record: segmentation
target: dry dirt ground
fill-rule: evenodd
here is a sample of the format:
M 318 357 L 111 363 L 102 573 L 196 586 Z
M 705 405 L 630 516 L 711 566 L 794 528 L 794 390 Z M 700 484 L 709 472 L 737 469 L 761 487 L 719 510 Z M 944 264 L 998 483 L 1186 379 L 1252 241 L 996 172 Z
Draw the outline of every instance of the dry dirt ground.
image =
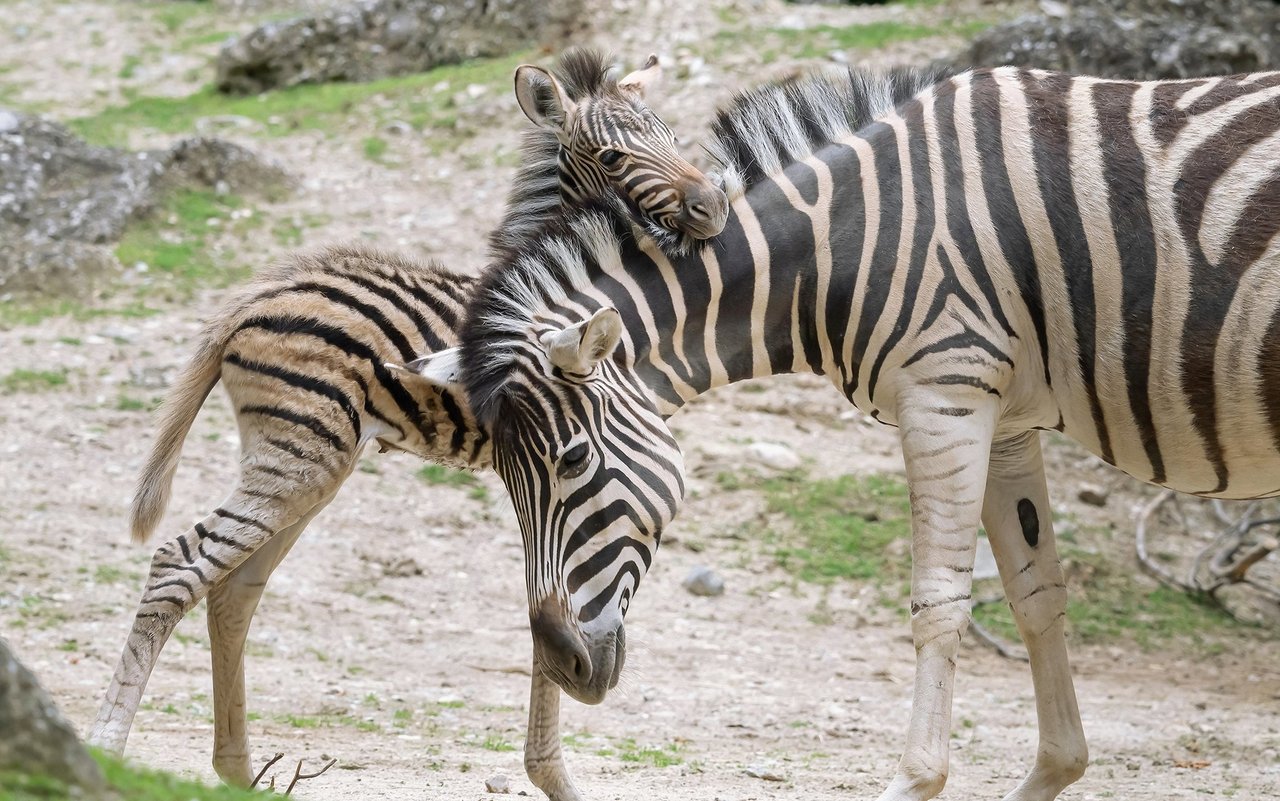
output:
M 779 442 L 801 455 L 811 476 L 901 471 L 893 433 L 858 417 L 820 380 L 792 378 L 716 391 L 672 419 L 688 454 L 694 493 L 628 617 L 630 657 L 623 688 L 599 708 L 566 703 L 563 727 L 569 761 L 589 799 L 858 799 L 874 797 L 892 773 L 907 716 L 913 659 L 905 612 L 869 583 L 801 584 L 783 570 L 757 534 L 770 524 L 758 493 L 728 490 L 717 477 L 750 463 L 751 441 Z M 529 651 L 519 543 L 505 493 L 492 475 L 458 486 L 425 482 L 410 457 L 370 455 L 331 508 L 316 521 L 270 583 L 251 636 L 248 661 L 252 743 L 260 759 L 278 750 L 314 766 L 331 754 L 339 766 L 294 794 L 303 799 L 478 799 L 490 774 L 509 774 L 515 790 L 536 794 L 520 769 Z M 38 673 L 77 726 L 87 730 L 123 642 L 151 551 L 128 544 L 125 519 L 135 473 L 151 441 L 147 405 L 187 354 L 202 315 L 222 294 L 210 288 L 147 317 L 54 318 L 0 332 L 0 375 L 19 369 L 65 371 L 67 383 L 36 392 L 12 386 L 0 398 L 0 632 Z M 1149 631 L 1141 647 L 1131 638 L 1074 646 L 1074 669 L 1094 763 L 1066 798 L 1159 801 L 1215 795 L 1251 800 L 1280 797 L 1280 648 L 1273 630 L 1230 635 L 1214 650 Z M 297 195 L 253 210 L 270 221 L 228 243 L 246 262 L 261 263 L 284 250 L 273 228 L 297 219 L 305 246 L 357 237 L 437 257 L 462 270 L 481 267 L 480 235 L 497 221 L 522 120 L 511 98 L 483 87 L 464 98 L 459 116 L 475 111 L 477 132 L 443 150 L 426 134 L 379 132 L 360 107 L 335 130 L 269 138 L 248 129 L 231 134 L 303 177 Z M 172 51 L 166 5 L 0 0 L 0 79 L 10 100 L 68 118 L 92 113 L 139 95 L 186 95 L 208 82 L 213 42 Z M 595 5 L 589 38 L 636 60 L 655 49 L 679 68 L 657 106 L 689 142 L 697 139 L 717 99 L 792 62 L 783 38 L 714 35 L 757 19 L 785 29 L 897 18 L 926 22 L 1007 14 L 1016 7 L 960 2 L 891 9 L 795 8 L 775 2 L 616 0 Z M 1030 681 L 1025 667 L 972 644 L 963 651 L 956 698 L 950 799 L 1000 799 L 1030 765 L 1036 743 Z M 140 763 L 210 779 L 210 678 L 202 608 L 195 610 L 165 649 L 127 750 Z M 1061 514 L 1114 533 L 1117 570 L 1126 571 L 1129 517 L 1150 493 L 1064 443 L 1053 443 L 1051 481 Z M 236 439 L 229 408 L 215 392 L 187 443 L 165 529 L 172 536 L 219 502 L 235 473 Z M 918 60 L 959 44 L 945 35 L 849 55 L 866 64 Z M 679 586 L 687 570 L 712 564 L 728 583 L 721 598 L 695 598 Z M 218 25 L 235 31 L 288 6 L 215 7 Z M 1084 508 L 1074 498 L 1083 481 L 1113 487 L 1105 509 Z M 358 143 L 376 134 L 393 141 L 389 159 L 369 160 Z M 761 43 L 785 50 L 762 69 Z M 168 137 L 139 131 L 133 145 L 160 143 Z M 775 773 L 781 782 L 751 777 L 748 767 Z

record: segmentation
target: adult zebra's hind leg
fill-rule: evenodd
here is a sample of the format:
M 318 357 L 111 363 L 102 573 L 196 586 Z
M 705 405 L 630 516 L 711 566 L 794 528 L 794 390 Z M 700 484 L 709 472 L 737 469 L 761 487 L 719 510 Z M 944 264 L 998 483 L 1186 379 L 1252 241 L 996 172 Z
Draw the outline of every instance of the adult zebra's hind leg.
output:
M 986 470 L 998 408 L 992 395 L 948 394 L 920 390 L 904 393 L 899 402 L 898 420 L 910 492 L 912 539 L 911 625 L 916 654 L 915 686 L 905 749 L 896 774 L 879 801 L 924 801 L 940 793 L 947 780 L 954 678 L 960 642 L 970 620 L 972 573 Z
M 1067 596 L 1064 579 L 1054 542 L 1051 515 L 1038 433 L 1033 431 L 993 445 L 983 512 L 983 519 L 1015 621 L 1029 655 L 1036 700 L 1039 740 L 1034 768 L 1004 801 L 1050 801 L 1083 774 L 1087 761 L 1087 749 L 1069 668 L 1064 631 Z
M 181 536 L 162 545 L 153 556 L 150 574 L 134 622 L 89 739 L 91 743 L 114 753 L 122 753 L 146 684 L 162 648 L 183 616 L 272 536 L 300 519 L 299 509 L 310 509 L 317 501 L 320 493 L 299 488 L 263 498 L 249 495 L 239 489 L 218 509 Z

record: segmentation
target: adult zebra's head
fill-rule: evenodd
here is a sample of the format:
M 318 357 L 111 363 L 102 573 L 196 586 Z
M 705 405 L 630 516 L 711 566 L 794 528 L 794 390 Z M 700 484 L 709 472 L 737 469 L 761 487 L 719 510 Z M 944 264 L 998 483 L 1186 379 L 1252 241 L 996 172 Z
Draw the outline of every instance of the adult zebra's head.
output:
M 708 177 L 679 154 L 674 133 L 644 102 L 645 93 L 662 75 L 656 55 L 651 55 L 643 68 L 616 80 L 596 52 L 577 50 L 564 54 L 557 70 L 565 81 L 539 66 L 523 65 L 515 73 L 516 96 L 523 111 L 532 122 L 555 134 L 559 142 L 559 178 L 563 200 L 577 204 L 613 190 L 632 207 L 637 216 L 667 231 L 702 240 L 716 235 L 724 228 L 728 213 L 728 199 L 719 182 Z
M 408 367 L 436 383 L 461 384 L 493 440 L 494 466 L 510 493 L 524 541 L 526 580 L 535 659 L 545 674 L 581 703 L 599 703 L 616 684 L 625 660 L 624 617 L 632 598 L 684 496 L 683 459 L 645 387 L 615 359 L 623 330 L 617 310 L 596 306 L 508 325 L 502 341 L 457 354 L 448 350 L 413 363 Z

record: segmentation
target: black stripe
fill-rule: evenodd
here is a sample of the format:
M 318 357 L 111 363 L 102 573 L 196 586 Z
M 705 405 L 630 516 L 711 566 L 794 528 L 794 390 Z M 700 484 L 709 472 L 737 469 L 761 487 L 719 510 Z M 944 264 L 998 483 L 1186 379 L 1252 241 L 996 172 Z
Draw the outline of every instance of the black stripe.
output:
M 990 71 L 981 71 L 973 74 L 970 84 L 974 119 L 975 137 L 984 191 L 995 233 L 1005 260 L 1008 264 L 1018 285 L 1020 297 L 1034 327 L 1041 357 L 1046 385 L 1052 387 L 1048 351 L 1048 340 L 1039 275 L 1029 237 L 1013 192 L 1004 153 L 1001 123 L 1002 106 L 999 87 Z
M 1060 257 L 1075 334 L 1078 367 L 1099 441 L 1100 455 L 1106 462 L 1115 463 L 1109 433 L 1097 390 L 1095 374 L 1096 350 L 1096 311 L 1094 298 L 1093 265 L 1084 228 L 1075 197 L 1070 156 L 1069 103 L 1072 77 L 1053 73 L 1043 80 L 1037 80 L 1024 71 L 1021 75 L 1027 100 L 1033 155 L 1040 192 Z
M 1164 484 L 1166 475 L 1151 408 L 1149 385 L 1157 254 L 1155 236 L 1145 191 L 1147 178 L 1145 160 L 1135 141 L 1129 115 L 1137 84 L 1126 84 L 1102 94 L 1095 86 L 1093 101 L 1099 129 L 1107 132 L 1108 146 L 1101 149 L 1103 178 L 1107 186 L 1111 223 L 1117 246 L 1121 284 L 1122 323 L 1124 335 L 1123 360 L 1128 400 L 1145 454 L 1151 465 L 1153 483 Z
M 424 425 L 421 410 L 413 397 L 384 365 L 385 359 L 369 345 L 359 341 L 337 327 L 309 318 L 284 318 L 272 316 L 252 317 L 241 324 L 240 329 L 256 328 L 275 333 L 312 336 L 353 357 L 369 362 L 375 378 L 388 393 L 399 409 L 403 419 L 414 425 L 423 438 L 429 441 L 434 433 Z
M 354 438 L 358 441 L 361 435 L 361 424 L 359 414 L 348 396 L 336 386 L 322 379 L 293 371 L 280 366 L 245 359 L 235 352 L 224 355 L 224 361 L 246 370 L 275 378 L 293 387 L 330 399 L 340 407 L 347 416 L 354 433 Z
M 323 422 L 312 416 L 271 405 L 260 404 L 243 406 L 238 410 L 238 414 L 254 414 L 274 418 L 305 427 L 311 431 L 317 436 L 329 442 L 333 448 L 339 451 L 346 452 L 346 448 L 340 437 L 329 429 Z
M 274 533 L 272 529 L 258 521 L 229 511 L 220 507 L 213 511 L 215 515 L 257 528 L 268 533 Z
M 319 294 L 331 303 L 345 307 L 369 320 L 396 349 L 404 361 L 410 361 L 418 355 L 403 333 L 386 317 L 380 309 L 336 287 L 327 284 L 311 281 L 302 281 L 279 289 L 263 293 L 257 299 L 262 300 L 288 293 L 301 292 Z

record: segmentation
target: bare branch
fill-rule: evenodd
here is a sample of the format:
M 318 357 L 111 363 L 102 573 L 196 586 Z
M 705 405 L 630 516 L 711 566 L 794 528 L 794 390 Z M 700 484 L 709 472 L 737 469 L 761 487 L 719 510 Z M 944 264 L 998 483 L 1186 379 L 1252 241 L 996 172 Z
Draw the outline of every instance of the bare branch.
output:
M 319 777 L 331 768 L 337 762 L 336 758 L 331 758 L 321 769 L 313 773 L 307 774 L 302 773 L 303 760 L 299 760 L 295 770 L 294 776 L 283 795 L 288 797 L 291 793 L 298 782 Z
M 250 785 L 250 789 L 256 788 L 259 783 L 270 768 L 283 758 L 283 752 L 278 752 L 265 764 L 257 774 Z

